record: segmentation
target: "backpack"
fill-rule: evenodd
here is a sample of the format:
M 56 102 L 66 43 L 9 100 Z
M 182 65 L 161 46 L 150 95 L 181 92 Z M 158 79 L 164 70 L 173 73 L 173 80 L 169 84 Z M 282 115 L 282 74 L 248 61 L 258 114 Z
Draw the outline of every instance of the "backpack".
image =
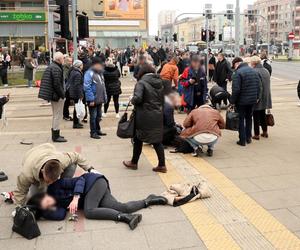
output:
M 269 60 L 264 60 L 263 65 L 264 68 L 267 69 L 270 74 L 271 77 L 272 74 L 272 67 L 268 61 Z

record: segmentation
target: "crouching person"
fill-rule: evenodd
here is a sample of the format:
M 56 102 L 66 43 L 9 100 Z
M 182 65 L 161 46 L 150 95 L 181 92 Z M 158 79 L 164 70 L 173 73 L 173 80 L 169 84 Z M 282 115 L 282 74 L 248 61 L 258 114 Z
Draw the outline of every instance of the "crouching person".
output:
M 102 174 L 87 173 L 79 177 L 70 179 L 60 179 L 48 186 L 47 193 L 37 194 L 30 199 L 28 204 L 37 207 L 39 216 L 49 220 L 62 220 L 65 218 L 68 208 L 74 218 L 77 210 L 81 209 L 84 211 L 84 215 L 87 219 L 120 221 L 128 224 L 131 230 L 135 229 L 142 219 L 142 214 L 132 214 L 135 212 L 153 205 L 167 205 L 167 199 L 160 196 L 151 195 L 143 200 L 122 203 L 116 200 L 111 193 L 108 181 Z
M 183 124 L 185 128 L 182 132 L 181 135 L 182 138 L 187 139 L 186 140 L 194 150 L 195 155 L 198 155 L 202 150 L 203 146 L 208 146 L 207 155 L 212 158 L 215 144 L 217 143 L 218 139 L 221 135 L 221 131 L 220 130 L 225 128 L 225 122 L 223 118 L 219 112 L 208 105 L 204 105 L 194 110 L 188 115 Z
M 22 205 L 26 204 L 27 198 L 38 192 L 43 191 L 47 188 L 47 186 L 53 183 L 61 177 L 72 178 L 75 172 L 77 165 L 86 171 L 94 171 L 93 168 L 88 165 L 86 159 L 76 152 L 70 152 L 64 153 L 56 150 L 56 148 L 51 144 L 43 144 L 29 150 L 25 155 L 23 160 L 21 172 L 17 178 L 17 188 L 11 193 L 12 198 L 17 205 Z

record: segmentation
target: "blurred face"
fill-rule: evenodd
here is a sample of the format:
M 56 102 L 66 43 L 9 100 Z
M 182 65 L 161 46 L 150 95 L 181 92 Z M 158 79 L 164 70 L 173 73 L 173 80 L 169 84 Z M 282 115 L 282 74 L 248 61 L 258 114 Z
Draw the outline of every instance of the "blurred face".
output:
M 191 67 L 196 70 L 200 69 L 201 65 L 200 61 L 192 61 L 191 63 Z
M 224 58 L 220 53 L 217 58 L 218 58 L 218 61 L 222 61 Z
M 96 70 L 98 72 L 103 70 L 103 66 L 100 64 L 96 64 L 93 66 L 94 70 Z
M 55 199 L 51 196 L 50 197 L 47 193 L 44 198 L 41 201 L 40 206 L 42 210 L 48 210 L 53 207 L 54 207 L 56 203 Z
M 181 105 L 181 99 L 178 93 L 173 93 L 175 94 L 171 94 L 170 93 L 169 98 L 171 102 L 174 107 L 180 107 Z

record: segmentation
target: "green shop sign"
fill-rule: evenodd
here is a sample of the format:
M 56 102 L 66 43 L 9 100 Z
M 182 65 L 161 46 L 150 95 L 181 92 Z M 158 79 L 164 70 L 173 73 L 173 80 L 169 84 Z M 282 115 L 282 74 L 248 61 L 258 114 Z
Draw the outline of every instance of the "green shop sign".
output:
M 33 13 L 27 12 L 23 13 L 15 12 L 0 12 L 0 22 L 42 22 L 46 20 L 45 15 L 45 13 Z

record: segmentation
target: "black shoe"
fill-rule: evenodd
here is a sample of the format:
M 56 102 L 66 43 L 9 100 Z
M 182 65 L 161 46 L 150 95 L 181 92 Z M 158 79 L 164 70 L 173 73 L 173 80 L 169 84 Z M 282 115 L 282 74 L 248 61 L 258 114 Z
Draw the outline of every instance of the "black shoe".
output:
M 131 230 L 134 230 L 138 225 L 141 221 L 142 219 L 142 215 L 140 214 L 122 214 L 122 213 L 118 215 L 118 221 L 124 222 L 128 224 Z
M 247 144 L 251 144 L 252 143 L 252 139 L 250 138 L 248 139 L 247 140 Z
M 96 133 L 100 136 L 107 136 L 107 134 L 102 132 L 98 132 Z
M 246 146 L 246 143 L 240 142 L 242 141 L 237 141 L 237 145 L 244 146 L 242 147 Z
M 74 124 L 73 127 L 73 129 L 80 129 L 84 128 L 83 124 L 77 123 L 79 124 Z
M 154 205 L 166 205 L 167 203 L 167 199 L 165 197 L 159 196 L 157 196 L 152 194 L 150 195 L 144 200 L 145 202 L 145 206 L 148 207 Z
M 208 149 L 207 152 L 207 156 L 212 157 L 213 155 L 213 150 L 212 149 Z
M 97 134 L 92 134 L 91 137 L 93 139 L 97 139 L 98 140 L 102 138 Z
M 2 173 L 4 174 L 0 174 L 0 182 L 2 182 L 8 180 L 7 174 L 6 176 L 2 171 L 1 173 Z
M 73 121 L 73 118 L 71 117 L 64 117 L 63 119 L 67 121 Z
M 64 138 L 65 137 L 60 136 L 60 130 L 53 130 L 52 128 L 52 141 L 55 142 L 60 143 L 64 143 L 68 141 Z
M 87 118 L 84 118 L 83 121 L 85 123 L 89 122 L 88 121 Z

